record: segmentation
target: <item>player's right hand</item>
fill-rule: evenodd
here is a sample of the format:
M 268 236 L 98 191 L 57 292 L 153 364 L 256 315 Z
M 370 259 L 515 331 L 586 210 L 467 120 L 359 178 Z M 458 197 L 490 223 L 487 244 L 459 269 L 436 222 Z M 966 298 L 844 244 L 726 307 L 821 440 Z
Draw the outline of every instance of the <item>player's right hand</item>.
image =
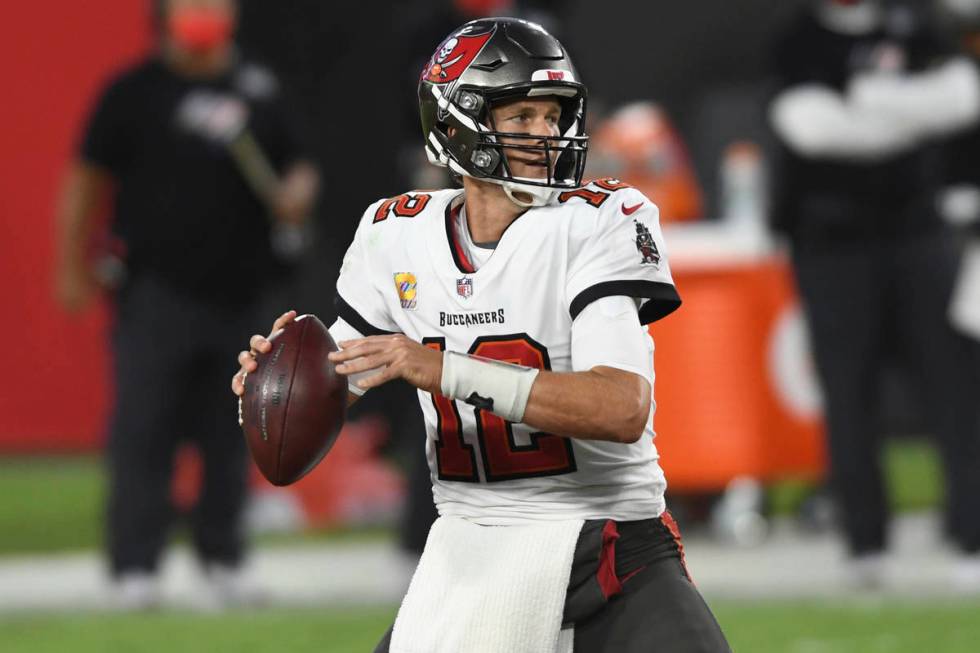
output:
M 238 356 L 240 368 L 232 378 L 231 387 L 234 394 L 240 397 L 244 394 L 245 388 L 244 383 L 246 375 L 258 369 L 258 364 L 255 358 L 258 353 L 265 353 L 271 350 L 271 345 L 269 338 L 287 324 L 295 319 L 297 315 L 296 310 L 289 310 L 276 319 L 268 336 L 254 335 L 250 338 L 248 351 L 241 351 Z

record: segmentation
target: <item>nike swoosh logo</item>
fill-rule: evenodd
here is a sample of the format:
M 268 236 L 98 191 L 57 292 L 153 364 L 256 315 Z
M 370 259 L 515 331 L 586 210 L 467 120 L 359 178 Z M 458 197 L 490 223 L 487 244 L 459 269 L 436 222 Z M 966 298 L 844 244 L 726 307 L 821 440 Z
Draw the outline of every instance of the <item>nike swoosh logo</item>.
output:
M 622 213 L 628 216 L 631 215 L 641 207 L 644 206 L 642 202 L 628 208 L 625 204 L 621 206 Z

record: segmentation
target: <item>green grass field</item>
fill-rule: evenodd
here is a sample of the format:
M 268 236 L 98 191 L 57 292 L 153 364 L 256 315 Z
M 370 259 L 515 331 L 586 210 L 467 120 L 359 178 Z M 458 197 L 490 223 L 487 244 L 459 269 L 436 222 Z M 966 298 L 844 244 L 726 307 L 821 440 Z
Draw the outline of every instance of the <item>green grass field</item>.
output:
M 153 653 L 166 651 L 332 653 L 370 651 L 391 622 L 395 607 L 343 610 L 277 610 L 206 615 L 175 612 L 141 615 L 86 614 L 66 615 L 0 615 L 0 650 L 4 653 Z M 844 602 L 754 602 L 710 601 L 735 651 L 754 653 L 975 653 L 980 651 L 980 599 L 967 602 L 848 601 Z M 104 484 L 98 459 L 91 457 L 67 458 L 24 458 L 0 460 L 0 555 L 91 549 L 99 545 Z M 908 441 L 890 444 L 886 457 L 892 501 L 898 511 L 936 506 L 941 499 L 940 475 L 934 450 L 924 442 Z M 771 504 L 776 512 L 792 512 L 810 489 L 802 483 L 785 482 L 769 489 Z M 348 533 L 315 533 L 292 537 L 290 541 L 307 538 L 342 539 L 379 536 L 376 531 Z
M 37 457 L 0 458 L 0 555 L 18 553 L 37 553 L 89 549 L 100 545 L 102 501 L 105 489 L 100 459 L 89 456 L 55 458 Z M 914 439 L 890 443 L 886 451 L 887 476 L 891 481 L 890 494 L 895 511 L 926 508 L 937 505 L 942 496 L 940 472 L 935 451 L 928 443 Z M 809 485 L 789 480 L 769 488 L 770 502 L 775 513 L 791 513 L 810 490 Z M 361 533 L 306 533 L 303 538 L 361 537 Z
M 102 539 L 102 515 L 105 490 L 105 480 L 100 459 L 92 456 L 36 457 L 0 458 L 0 555 L 51 553 L 89 550 L 100 546 Z M 389 537 L 389 530 L 378 527 L 364 527 L 352 530 L 312 531 L 288 535 L 273 534 L 260 537 L 258 544 L 274 544 L 280 541 L 295 543 L 303 541 L 347 541 Z
M 27 617 L 0 619 L 0 648 L 6 653 L 100 653 L 104 652 L 149 653 L 180 651 L 217 653 L 234 652 L 347 653 L 370 652 L 393 618 L 393 608 L 352 611 L 277 611 L 206 616 L 174 613 L 139 616 L 99 616 Z M 830 605 L 819 603 L 745 603 L 713 602 L 714 610 L 735 651 L 755 653 L 973 653 L 980 649 L 980 603 L 930 604 L 889 603 Z

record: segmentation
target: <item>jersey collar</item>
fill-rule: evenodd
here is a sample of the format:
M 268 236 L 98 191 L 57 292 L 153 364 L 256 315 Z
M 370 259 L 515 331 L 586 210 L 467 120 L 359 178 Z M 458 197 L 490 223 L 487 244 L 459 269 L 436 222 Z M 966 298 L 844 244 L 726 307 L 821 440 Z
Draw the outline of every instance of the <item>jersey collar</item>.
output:
M 466 274 L 473 274 L 477 270 L 470 260 L 461 244 L 459 236 L 457 232 L 456 222 L 464 202 L 460 202 L 454 206 L 452 201 L 446 206 L 445 217 L 445 222 L 446 232 L 450 250 L 455 264 L 459 271 Z

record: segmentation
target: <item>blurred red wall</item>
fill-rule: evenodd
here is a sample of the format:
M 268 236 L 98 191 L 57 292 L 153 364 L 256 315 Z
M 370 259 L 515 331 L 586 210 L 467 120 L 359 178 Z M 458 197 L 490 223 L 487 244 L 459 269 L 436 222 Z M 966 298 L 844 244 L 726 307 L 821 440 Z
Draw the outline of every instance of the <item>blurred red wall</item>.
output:
M 131 0 L 87 0 L 83 2 L 18 2 L 5 4 L 4 20 L 0 22 L 0 273 L 0 361 L 0 452 L 87 449 L 100 444 L 108 402 L 107 369 L 104 340 L 106 321 L 105 306 L 76 317 L 66 316 L 54 303 L 51 290 L 54 254 L 54 211 L 58 187 L 94 97 L 108 76 L 144 53 L 150 38 L 147 3 Z

